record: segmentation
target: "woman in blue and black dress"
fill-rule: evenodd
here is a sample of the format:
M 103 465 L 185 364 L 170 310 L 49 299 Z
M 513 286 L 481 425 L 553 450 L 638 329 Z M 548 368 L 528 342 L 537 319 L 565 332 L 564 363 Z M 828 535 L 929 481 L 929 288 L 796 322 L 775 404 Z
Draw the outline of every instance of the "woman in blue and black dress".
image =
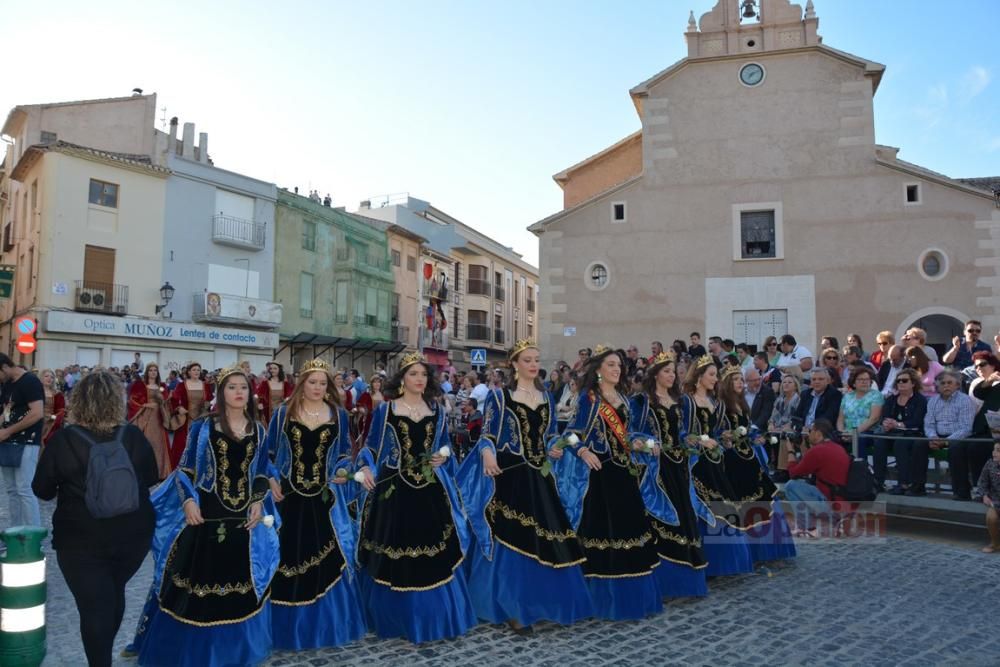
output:
M 680 391 L 673 353 L 662 353 L 654 359 L 645 376 L 643 390 L 632 398 L 632 430 L 652 439 L 659 449 L 659 457 L 649 454 L 641 485 L 652 525 L 657 534 L 657 549 L 661 562 L 654 573 L 663 597 L 707 596 L 706 570 L 708 562 L 703 549 L 697 517 L 715 523 L 710 510 L 694 491 L 690 470 L 689 448 L 680 438 Z M 676 521 L 668 521 L 671 517 L 657 509 L 667 503 L 673 510 Z
M 159 487 L 152 500 L 157 513 L 157 529 L 153 545 L 155 563 L 153 588 L 138 628 L 135 644 L 140 665 L 255 665 L 267 658 L 272 646 L 270 605 L 267 593 L 280 556 L 267 475 L 268 457 L 263 428 L 257 421 L 249 380 L 238 367 L 224 370 L 219 377 L 219 405 L 215 413 L 192 423 L 179 467 Z
M 721 403 L 715 401 L 714 394 L 718 379 L 718 371 L 711 356 L 706 355 L 691 362 L 682 387 L 680 438 L 696 452 L 691 455 L 694 462 L 691 471 L 696 493 L 711 510 L 714 522 L 706 517 L 699 521 L 704 551 L 708 561 L 707 576 L 730 575 L 753 572 L 753 565 L 746 536 L 742 528 L 742 505 L 727 476 L 723 450 L 719 443 L 724 419 Z
M 485 420 L 481 439 L 462 464 L 458 481 L 476 539 L 471 561 L 469 587 L 479 617 L 493 623 L 508 622 L 517 632 L 526 632 L 535 621 L 546 620 L 568 625 L 593 613 L 581 566 L 585 559 L 582 548 L 561 504 L 550 460 L 562 457 L 562 449 L 553 446 L 557 439 L 555 400 L 539 381 L 540 354 L 531 341 L 519 341 L 509 354 L 514 375 L 507 388 L 491 391 L 485 402 Z
M 558 487 L 572 527 L 576 530 L 587 560 L 582 566 L 597 617 L 613 620 L 638 619 L 662 610 L 662 598 L 653 574 L 660 561 L 656 548 L 656 540 L 639 487 L 639 470 L 633 450 L 645 444 L 629 431 L 630 413 L 622 370 L 624 360 L 613 350 L 600 345 L 585 366 L 576 415 L 564 434 L 579 439 L 558 462 L 556 469 Z
M 340 406 L 329 364 L 319 359 L 305 363 L 299 373 L 299 380 L 288 400 L 274 411 L 268 428 L 268 445 L 275 464 L 271 484 L 283 521 L 280 532 L 281 561 L 272 585 L 272 631 L 275 648 L 296 650 L 340 645 L 361 638 L 367 630 L 353 563 L 355 536 L 353 523 L 348 513 L 348 505 L 358 487 L 349 475 L 351 442 L 347 412 Z
M 728 479 L 744 509 L 742 526 L 746 533 L 752 559 L 756 562 L 793 558 L 796 554 L 793 540 L 779 502 L 775 500 L 777 489 L 769 475 L 764 438 L 750 422 L 750 410 L 744 396 L 744 380 L 738 368 L 724 372 L 719 387 L 719 397 L 725 413 L 724 420 L 725 468 Z
M 461 565 L 470 542 L 467 521 L 454 480 L 457 469 L 449 445 L 444 408 L 436 402 L 441 390 L 420 354 L 405 355 L 397 372 L 384 389 L 388 400 L 376 408 L 366 445 L 360 451 L 357 459 L 366 492 L 361 498 L 360 535 L 357 549 L 364 597 L 371 626 L 380 637 L 403 637 L 418 644 L 463 634 L 477 622 Z

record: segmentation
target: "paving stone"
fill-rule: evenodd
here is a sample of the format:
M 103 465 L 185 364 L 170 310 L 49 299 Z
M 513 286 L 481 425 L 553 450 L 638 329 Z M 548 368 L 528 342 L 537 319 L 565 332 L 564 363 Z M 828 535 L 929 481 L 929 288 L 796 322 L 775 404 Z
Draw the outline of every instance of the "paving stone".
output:
M 660 615 L 636 622 L 585 621 L 569 627 L 540 623 L 533 637 L 514 636 L 505 626 L 481 625 L 462 638 L 416 646 L 402 640 L 379 640 L 371 635 L 347 647 L 303 652 L 276 652 L 266 664 L 272 667 L 463 665 L 530 667 L 564 667 L 606 665 L 822 665 L 907 666 L 942 665 L 983 666 L 1000 664 L 1000 647 L 990 629 L 976 622 L 975 610 L 995 609 L 1000 595 L 1000 558 L 957 546 L 890 536 L 882 541 L 826 541 L 801 544 L 797 562 L 770 564 L 753 575 L 711 579 L 708 598 L 670 601 Z M 57 566 L 54 554 L 48 549 L 48 654 L 44 666 L 77 667 L 84 663 L 75 605 Z M 152 577 L 152 559 L 148 559 L 128 586 L 126 615 L 115 645 L 116 654 L 129 642 Z M 6 525 L 6 504 L 0 498 L 0 526 Z M 50 521 L 53 503 L 43 503 L 45 522 Z M 116 657 L 115 665 L 134 666 L 136 661 Z

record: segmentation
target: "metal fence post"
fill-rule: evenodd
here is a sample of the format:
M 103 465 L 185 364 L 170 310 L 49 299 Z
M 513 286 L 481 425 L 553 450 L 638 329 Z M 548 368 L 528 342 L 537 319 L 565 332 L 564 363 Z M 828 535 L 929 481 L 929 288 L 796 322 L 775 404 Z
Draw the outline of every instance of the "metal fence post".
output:
M 45 577 L 45 559 L 40 544 L 48 532 L 44 528 L 28 526 L 18 526 L 2 532 L 0 537 L 7 547 L 7 555 L 0 558 L 0 665 L 7 667 L 38 667 L 46 655 L 45 605 L 47 592 Z

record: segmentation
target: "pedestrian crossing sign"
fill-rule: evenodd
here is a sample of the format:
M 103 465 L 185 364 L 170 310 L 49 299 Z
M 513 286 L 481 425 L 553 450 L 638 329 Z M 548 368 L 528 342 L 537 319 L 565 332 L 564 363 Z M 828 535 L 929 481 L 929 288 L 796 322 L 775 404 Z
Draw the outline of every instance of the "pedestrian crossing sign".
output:
M 483 348 L 475 348 L 470 350 L 471 365 L 476 366 L 486 366 L 486 350 Z

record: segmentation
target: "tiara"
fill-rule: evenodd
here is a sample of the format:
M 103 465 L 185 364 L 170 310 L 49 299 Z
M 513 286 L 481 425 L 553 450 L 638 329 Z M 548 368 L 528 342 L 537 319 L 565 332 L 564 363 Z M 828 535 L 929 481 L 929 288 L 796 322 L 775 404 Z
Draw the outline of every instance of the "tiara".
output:
M 299 374 L 303 376 L 314 371 L 320 371 L 331 375 L 331 367 L 327 362 L 318 358 L 306 362 L 299 368 Z
M 243 369 L 238 365 L 223 368 L 219 373 L 216 382 L 219 387 L 223 386 L 228 376 L 236 374 L 244 375 L 245 378 Z
M 607 345 L 599 344 L 594 348 L 593 355 L 596 357 L 606 353 L 612 351 L 612 348 Z
M 398 370 L 402 370 L 416 363 L 426 364 L 425 358 L 418 352 L 414 352 L 403 356 Z
M 510 351 L 509 358 L 512 360 L 523 351 L 530 348 L 538 348 L 535 342 L 529 339 L 522 339 L 517 341 Z
M 715 364 L 714 358 L 710 355 L 706 354 L 699 358 L 696 363 L 696 368 L 700 369 L 706 366 Z
M 742 375 L 742 369 L 738 366 L 730 366 L 721 374 L 721 379 L 724 380 L 728 377 L 734 375 L 738 374 Z
M 665 351 L 658 354 L 652 361 L 652 365 L 658 365 L 676 361 L 676 354 L 672 351 Z

